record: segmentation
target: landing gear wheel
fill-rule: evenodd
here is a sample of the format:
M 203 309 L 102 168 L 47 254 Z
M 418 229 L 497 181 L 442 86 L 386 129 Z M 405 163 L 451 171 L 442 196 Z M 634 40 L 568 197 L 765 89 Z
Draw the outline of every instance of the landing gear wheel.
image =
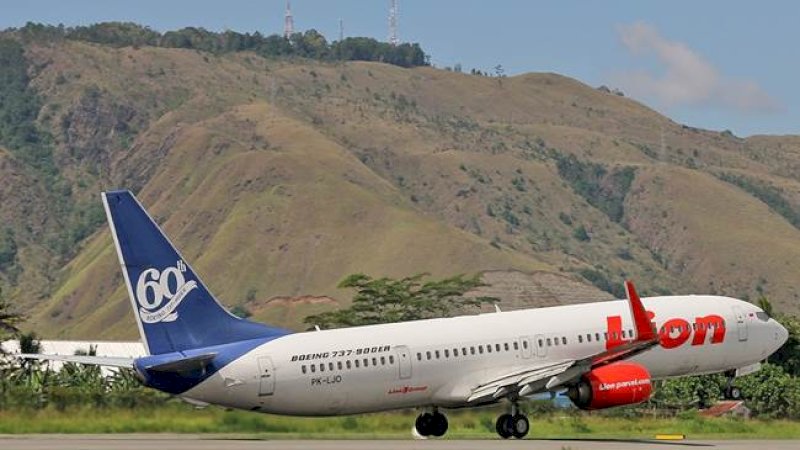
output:
M 422 436 L 426 437 L 431 435 L 431 425 L 433 421 L 433 414 L 429 413 L 423 413 L 418 416 L 415 422 L 415 427 L 417 432 Z
M 415 426 L 416 430 L 420 435 L 425 437 L 429 436 L 440 437 L 446 433 L 448 428 L 448 422 L 446 416 L 438 412 L 432 413 L 423 413 L 418 416 L 415 422 Z
M 445 415 L 438 412 L 433 414 L 433 421 L 431 425 L 430 434 L 435 437 L 440 437 L 444 435 L 447 431 L 448 427 L 448 423 L 447 419 Z
M 514 435 L 513 430 L 513 424 L 512 424 L 514 417 L 510 414 L 504 414 L 499 416 L 496 422 L 496 430 L 499 436 L 504 439 L 508 439 Z
M 742 395 L 740 389 L 733 384 L 736 377 L 736 370 L 731 370 L 724 373 L 727 378 L 727 382 L 724 391 L 724 398 L 727 400 L 742 400 Z
M 512 417 L 510 422 L 513 436 L 518 439 L 522 439 L 528 434 L 529 430 L 529 423 L 528 419 L 525 415 L 521 414 L 517 414 Z
M 738 387 L 734 386 L 731 386 L 725 390 L 725 398 L 729 400 L 740 400 L 742 399 L 742 395 L 741 391 Z

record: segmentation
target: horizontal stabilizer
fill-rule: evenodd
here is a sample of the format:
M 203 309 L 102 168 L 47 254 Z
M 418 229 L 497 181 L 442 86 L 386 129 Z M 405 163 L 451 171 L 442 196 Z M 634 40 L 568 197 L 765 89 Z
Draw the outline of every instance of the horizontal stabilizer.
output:
M 88 365 L 125 368 L 133 368 L 134 358 L 118 357 L 92 356 L 74 355 L 58 355 L 36 354 L 15 354 L 14 357 L 21 359 L 29 359 L 49 361 L 57 361 Z
M 200 355 L 148 366 L 145 367 L 146 370 L 154 372 L 161 372 L 180 373 L 197 371 L 201 371 L 205 369 L 217 355 L 217 353 L 206 353 Z

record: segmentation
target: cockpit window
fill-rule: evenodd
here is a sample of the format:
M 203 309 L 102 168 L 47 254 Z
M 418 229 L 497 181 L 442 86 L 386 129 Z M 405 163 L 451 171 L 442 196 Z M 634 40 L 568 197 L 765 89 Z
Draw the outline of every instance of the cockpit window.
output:
M 760 320 L 766 322 L 770 319 L 770 317 L 766 312 L 760 311 L 762 312 L 756 312 L 756 317 Z

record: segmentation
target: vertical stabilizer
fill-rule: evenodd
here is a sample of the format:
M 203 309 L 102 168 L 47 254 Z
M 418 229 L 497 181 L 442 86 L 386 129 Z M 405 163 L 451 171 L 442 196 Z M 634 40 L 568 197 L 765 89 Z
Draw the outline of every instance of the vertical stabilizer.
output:
M 228 312 L 211 294 L 190 266 L 143 208 L 130 191 L 114 191 L 101 194 L 135 316 L 143 342 L 149 354 L 163 354 L 247 340 L 272 337 L 290 333 L 285 330 L 241 319 Z

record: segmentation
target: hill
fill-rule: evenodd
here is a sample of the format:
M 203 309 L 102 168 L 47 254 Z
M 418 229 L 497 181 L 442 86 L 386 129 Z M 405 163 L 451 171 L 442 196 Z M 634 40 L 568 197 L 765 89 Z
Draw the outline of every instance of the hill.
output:
M 247 305 L 259 319 L 299 328 L 303 316 L 347 302 L 348 294 L 335 288 L 340 278 L 357 271 L 397 277 L 425 271 L 439 277 L 463 272 L 496 271 L 546 274 L 536 295 L 503 297 L 516 306 L 604 297 L 600 289 L 619 295 L 623 278 L 634 278 L 643 293 L 717 293 L 752 299 L 766 293 L 780 310 L 800 312 L 794 275 L 800 272 L 800 137 L 761 136 L 746 138 L 680 125 L 634 101 L 555 74 L 530 74 L 498 79 L 421 67 L 407 68 L 372 62 L 336 62 L 267 58 L 245 51 L 219 54 L 186 49 L 139 46 L 120 47 L 70 40 L 22 43 L 28 75 L 24 88 L 41 102 L 33 119 L 58 173 L 52 174 L 6 142 L 0 156 L 0 279 L 5 294 L 29 316 L 26 326 L 47 337 L 131 338 L 135 333 L 111 241 L 98 206 L 101 189 L 131 187 L 219 297 L 229 305 Z M 557 289 L 563 278 L 583 283 L 585 294 L 571 297 Z M 3 235 L 14 245 L 13 257 L 3 265 Z

